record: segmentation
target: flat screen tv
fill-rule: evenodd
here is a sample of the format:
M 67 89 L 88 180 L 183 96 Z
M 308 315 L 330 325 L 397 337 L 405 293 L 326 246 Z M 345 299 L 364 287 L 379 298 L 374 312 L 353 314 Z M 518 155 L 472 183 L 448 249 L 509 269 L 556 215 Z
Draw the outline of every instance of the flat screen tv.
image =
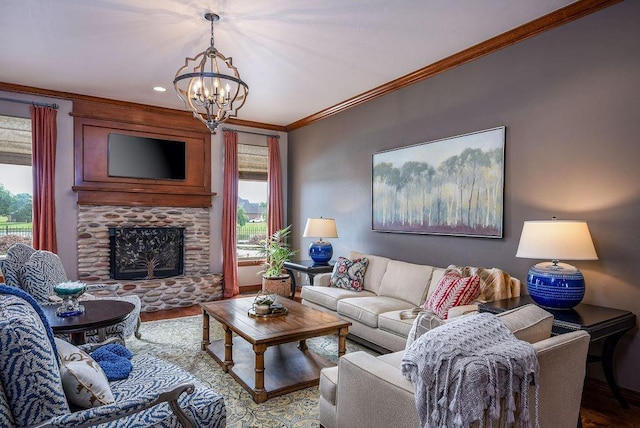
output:
M 108 175 L 114 177 L 121 177 L 151 179 L 178 180 L 185 180 L 186 160 L 186 143 L 182 141 L 176 141 L 119 134 L 109 132 L 108 139 Z

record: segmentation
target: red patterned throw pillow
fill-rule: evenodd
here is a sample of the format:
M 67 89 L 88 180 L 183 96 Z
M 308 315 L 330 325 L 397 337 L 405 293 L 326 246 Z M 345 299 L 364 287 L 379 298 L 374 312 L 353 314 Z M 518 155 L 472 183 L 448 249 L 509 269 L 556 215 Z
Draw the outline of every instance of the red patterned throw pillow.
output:
M 455 273 L 447 273 L 439 282 L 436 289 L 430 297 L 428 298 L 423 307 L 446 320 L 448 310 L 453 307 L 469 304 L 477 298 L 480 292 L 480 278 L 476 275 L 465 277 Z
M 336 287 L 354 291 L 362 291 L 364 286 L 364 277 L 368 263 L 368 259 L 363 257 L 358 259 L 350 260 L 343 257 L 338 257 L 331 276 L 330 283 L 331 287 Z

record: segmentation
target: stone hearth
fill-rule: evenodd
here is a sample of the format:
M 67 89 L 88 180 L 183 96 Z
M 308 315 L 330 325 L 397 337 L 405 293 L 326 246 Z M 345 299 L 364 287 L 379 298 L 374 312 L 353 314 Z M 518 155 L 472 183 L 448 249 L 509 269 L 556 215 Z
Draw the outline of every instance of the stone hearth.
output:
M 117 294 L 124 295 L 138 295 L 142 301 L 142 312 L 149 312 L 193 305 L 198 303 L 220 299 L 223 295 L 222 275 L 209 273 L 209 208 L 146 207 L 109 206 L 78 205 L 78 280 L 88 283 L 123 284 Z M 185 227 L 184 240 L 184 275 L 169 278 L 145 280 L 111 280 L 109 276 L 109 227 L 168 227 Z

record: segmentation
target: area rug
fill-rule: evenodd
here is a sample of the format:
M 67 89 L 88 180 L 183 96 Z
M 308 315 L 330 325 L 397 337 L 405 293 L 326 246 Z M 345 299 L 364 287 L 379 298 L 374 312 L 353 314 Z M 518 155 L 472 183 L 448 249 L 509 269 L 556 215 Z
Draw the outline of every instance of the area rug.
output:
M 298 428 L 319 426 L 318 417 L 319 390 L 316 386 L 274 398 L 260 404 L 254 403 L 249 394 L 204 351 L 200 349 L 202 334 L 202 316 L 198 316 L 148 322 L 142 323 L 140 330 L 143 338 L 127 340 L 127 346 L 133 353 L 150 353 L 174 363 L 188 371 L 210 388 L 224 396 L 227 409 L 227 426 L 232 428 L 285 427 L 293 427 Z M 307 340 L 309 349 L 333 362 L 337 362 L 337 336 L 326 336 Z M 211 340 L 219 339 L 224 337 L 222 326 L 211 318 L 210 333 Z M 362 350 L 374 353 L 350 341 L 347 341 L 347 353 Z

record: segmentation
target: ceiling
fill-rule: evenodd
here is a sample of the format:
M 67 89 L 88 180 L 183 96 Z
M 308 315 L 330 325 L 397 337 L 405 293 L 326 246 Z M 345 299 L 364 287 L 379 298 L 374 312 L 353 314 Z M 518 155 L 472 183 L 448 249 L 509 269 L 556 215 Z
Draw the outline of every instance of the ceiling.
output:
M 238 114 L 238 119 L 285 126 L 391 81 L 570 4 L 576 0 L 333 0 L 277 0 L 267 1 L 245 0 L 3 0 L 0 4 L 0 82 L 184 110 L 173 88 L 173 78 L 187 56 L 192 57 L 209 46 L 210 23 L 203 18 L 205 12 L 214 11 L 223 17 L 215 26 L 215 47 L 225 55 L 233 57 L 233 62 L 250 89 L 247 102 Z M 168 90 L 163 93 L 153 91 L 153 86 L 163 86 Z

